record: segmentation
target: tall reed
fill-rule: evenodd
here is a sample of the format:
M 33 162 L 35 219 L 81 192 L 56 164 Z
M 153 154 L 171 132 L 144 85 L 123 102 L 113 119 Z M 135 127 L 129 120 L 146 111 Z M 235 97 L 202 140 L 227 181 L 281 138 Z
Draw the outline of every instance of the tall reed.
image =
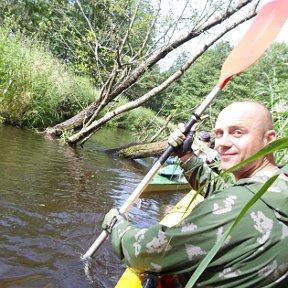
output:
M 27 39 L 19 35 L 12 34 L 5 30 L 0 28 L 0 115 L 3 121 L 8 124 L 33 128 L 44 128 L 62 121 L 80 111 L 98 96 L 98 91 L 91 84 L 88 79 L 78 77 L 65 65 L 55 58 L 42 46 Z

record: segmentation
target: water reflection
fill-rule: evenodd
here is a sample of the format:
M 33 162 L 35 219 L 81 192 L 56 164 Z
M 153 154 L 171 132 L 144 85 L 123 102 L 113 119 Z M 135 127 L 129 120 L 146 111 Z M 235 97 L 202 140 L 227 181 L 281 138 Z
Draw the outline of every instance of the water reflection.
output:
M 105 153 L 105 149 L 128 143 L 131 139 L 131 134 L 112 130 L 102 130 L 93 140 L 88 142 L 84 148 L 74 149 L 57 141 L 52 141 L 32 132 L 15 128 L 0 126 L 0 139 L 1 143 L 0 162 L 0 196 L 1 214 L 0 225 L 1 229 L 0 244 L 0 284 L 0 288 L 13 287 L 46 287 L 70 287 L 113 287 L 124 269 L 113 253 L 109 241 L 104 243 L 95 256 L 90 268 L 90 279 L 85 275 L 84 266 L 80 259 L 81 254 L 85 253 L 95 239 L 101 232 L 100 226 L 105 213 L 112 207 L 120 207 L 143 177 L 150 163 L 131 161 L 117 158 L 112 155 Z M 146 194 L 142 198 L 140 211 L 134 204 L 131 210 L 131 217 L 140 227 L 155 222 L 162 217 L 165 206 L 175 202 L 180 196 L 176 194 L 163 195 Z

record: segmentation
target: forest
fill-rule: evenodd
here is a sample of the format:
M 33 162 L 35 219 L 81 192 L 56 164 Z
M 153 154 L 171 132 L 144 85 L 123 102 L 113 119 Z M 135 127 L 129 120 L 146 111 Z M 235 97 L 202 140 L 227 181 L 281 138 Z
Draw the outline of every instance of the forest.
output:
M 134 131 L 137 141 L 152 141 L 165 139 L 178 122 L 186 122 L 217 82 L 223 62 L 233 48 L 232 44 L 222 39 L 224 35 L 242 23 L 254 17 L 261 1 L 250 0 L 242 1 L 204 1 L 202 6 L 196 6 L 194 1 L 181 1 L 185 4 L 178 14 L 171 10 L 164 14 L 162 1 L 121 0 L 116 2 L 111 0 L 94 1 L 42 0 L 7 0 L 0 3 L 0 21 L 1 25 L 0 42 L 0 117 L 3 124 L 32 128 L 57 138 L 59 137 L 69 144 L 83 144 L 102 127 L 113 126 Z M 220 95 L 208 108 L 205 114 L 209 116 L 202 122 L 205 129 L 211 129 L 220 110 L 231 102 L 247 99 L 256 100 L 266 105 L 273 113 L 278 134 L 283 137 L 287 134 L 288 50 L 287 43 L 273 43 L 260 60 L 243 73 L 234 77 L 227 85 Z M 160 61 L 185 44 L 191 45 L 191 51 L 181 50 L 168 68 L 163 69 Z

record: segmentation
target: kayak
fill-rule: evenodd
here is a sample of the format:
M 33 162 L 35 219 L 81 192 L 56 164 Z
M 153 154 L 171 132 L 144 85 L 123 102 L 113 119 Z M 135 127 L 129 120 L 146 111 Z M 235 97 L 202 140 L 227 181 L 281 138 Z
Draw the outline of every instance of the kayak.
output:
M 203 196 L 199 194 L 196 197 L 193 202 L 191 202 L 196 192 L 192 190 L 182 198 L 175 206 L 160 222 L 162 224 L 168 227 L 171 227 L 177 224 L 187 216 L 197 204 L 204 200 Z M 115 287 L 116 288 L 142 288 L 142 282 L 143 276 L 136 273 L 130 268 L 126 268 L 124 272 Z
M 189 192 L 191 189 L 191 187 L 183 174 L 183 170 L 182 169 L 178 164 L 173 163 L 169 164 L 168 164 L 159 170 L 159 171 L 153 178 L 146 188 L 144 192 L 156 192 L 171 191 L 176 192 L 174 191 L 183 192 Z
M 152 180 L 148 185 L 145 190 L 145 192 L 166 192 L 170 191 L 177 192 L 175 191 L 182 192 L 188 192 L 192 189 L 191 188 L 190 184 L 187 182 L 185 178 L 183 179 L 180 178 L 176 180 L 174 179 L 170 180 L 170 179 L 164 176 L 158 174 L 154 176 Z

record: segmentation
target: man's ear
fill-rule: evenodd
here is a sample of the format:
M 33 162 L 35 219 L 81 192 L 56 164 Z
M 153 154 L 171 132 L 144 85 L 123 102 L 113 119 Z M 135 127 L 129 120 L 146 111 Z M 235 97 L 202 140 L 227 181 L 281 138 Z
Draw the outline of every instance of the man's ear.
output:
M 266 145 L 276 140 L 277 134 L 276 136 L 276 131 L 274 130 L 269 130 L 266 132 L 265 139 L 265 143 Z

